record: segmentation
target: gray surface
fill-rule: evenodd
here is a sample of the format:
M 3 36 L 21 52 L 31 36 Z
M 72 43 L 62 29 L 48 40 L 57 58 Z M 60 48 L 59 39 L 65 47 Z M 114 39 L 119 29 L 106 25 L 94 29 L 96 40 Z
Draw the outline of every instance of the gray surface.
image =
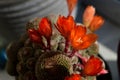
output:
M 15 80 L 15 78 L 7 74 L 7 72 L 3 70 L 0 70 L 0 80 Z

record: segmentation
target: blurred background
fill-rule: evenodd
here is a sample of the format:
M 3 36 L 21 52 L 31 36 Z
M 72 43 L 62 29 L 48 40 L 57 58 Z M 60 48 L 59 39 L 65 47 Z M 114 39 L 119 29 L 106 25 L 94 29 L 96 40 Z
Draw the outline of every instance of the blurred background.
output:
M 98 34 L 99 38 L 98 40 L 100 48 L 100 54 L 105 60 L 109 66 L 111 71 L 112 77 L 114 79 L 109 79 L 112 80 L 119 80 L 118 69 L 117 61 L 118 59 L 118 44 L 120 40 L 120 19 L 119 21 L 120 17 L 120 0 L 82 0 L 82 1 L 80 0 L 79 3 L 81 5 L 78 5 L 79 7 L 76 19 L 76 21 L 81 22 L 82 15 L 84 8 L 84 6 L 88 5 L 92 5 L 96 8 L 97 14 L 98 14 L 104 17 L 105 21 L 105 22 L 101 28 L 96 32 Z
M 31 19 L 35 18 L 36 17 L 42 17 L 48 15 L 54 14 L 59 15 L 57 14 L 67 15 L 68 13 L 67 5 L 65 0 L 8 0 L 0 0 L 0 80 L 7 80 L 9 77 L 9 80 L 13 80 L 13 77 L 9 76 L 6 72 L 4 68 L 5 68 L 5 64 L 7 60 L 5 53 L 5 49 L 9 42 L 13 41 L 11 40 L 16 40 L 20 35 L 24 33 L 25 29 L 26 22 L 27 22 Z M 99 36 L 99 39 L 98 39 L 100 46 L 100 54 L 105 60 L 109 66 L 110 68 L 113 80 L 119 80 L 117 62 L 117 53 L 118 43 L 120 39 L 120 0 L 78 0 L 78 4 L 72 15 L 73 15 L 75 19 L 77 22 L 81 22 L 82 16 L 82 14 L 84 10 L 87 5 L 93 5 L 96 9 L 97 13 L 101 15 L 105 18 L 105 22 L 103 26 L 96 32 Z

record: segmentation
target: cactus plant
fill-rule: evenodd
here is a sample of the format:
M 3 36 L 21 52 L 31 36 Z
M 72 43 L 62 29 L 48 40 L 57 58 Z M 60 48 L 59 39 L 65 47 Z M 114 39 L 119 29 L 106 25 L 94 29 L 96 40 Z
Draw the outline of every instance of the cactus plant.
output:
M 26 31 L 24 35 L 16 41 L 12 42 L 6 49 L 8 58 L 8 63 L 7 67 L 6 67 L 9 74 L 16 77 L 15 79 L 18 80 L 94 80 L 97 75 L 108 73 L 105 69 L 104 62 L 99 58 L 98 53 L 98 48 L 99 48 L 96 42 L 98 36 L 93 32 L 100 27 L 103 23 L 103 20 L 100 16 L 100 19 L 102 23 L 97 23 L 97 21 L 94 22 L 90 16 L 85 16 L 86 15 L 88 15 L 88 13 L 84 13 L 84 20 L 90 25 L 83 24 L 81 23 L 79 24 L 75 22 L 73 17 L 70 15 L 71 13 L 71 9 L 69 15 L 66 17 L 61 15 L 57 16 L 48 16 L 41 18 L 36 18 L 28 22 L 26 26 Z M 92 26 L 92 30 L 91 30 L 90 26 L 91 24 Z M 68 4 L 70 8 L 71 1 L 69 4 Z M 93 9 L 92 5 L 90 8 Z M 99 17 L 96 19 L 99 20 Z M 88 6 L 87 11 L 89 8 Z M 70 0 L 68 0 L 69 3 Z M 91 16 L 94 17 L 94 16 L 95 15 Z M 86 22 L 82 22 L 85 23 L 87 23 Z M 89 18 L 89 17 L 90 17 L 90 21 Z

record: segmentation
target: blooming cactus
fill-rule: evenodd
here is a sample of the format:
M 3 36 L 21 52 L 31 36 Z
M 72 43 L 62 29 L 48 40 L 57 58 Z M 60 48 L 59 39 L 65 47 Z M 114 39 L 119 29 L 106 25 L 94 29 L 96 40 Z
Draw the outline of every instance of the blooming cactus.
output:
M 80 24 L 76 23 L 74 19 L 71 15 L 71 13 L 77 1 L 78 0 L 67 0 L 68 2 L 69 13 L 67 17 L 65 16 L 59 15 L 57 19 L 58 20 L 52 19 L 51 18 L 53 17 L 49 17 L 37 18 L 34 20 L 30 21 L 27 25 L 26 34 L 15 43 L 10 45 L 7 49 L 8 62 L 7 69 L 8 73 L 13 75 L 16 76 L 16 80 L 87 80 L 92 77 L 92 79 L 96 76 L 101 75 L 99 74 L 104 74 L 108 71 L 105 70 L 105 66 L 103 66 L 104 62 L 98 57 L 96 53 L 98 53 L 98 48 L 96 43 L 98 36 L 94 33 L 93 32 L 97 30 L 102 25 L 104 21 L 102 17 L 94 15 L 95 11 L 94 7 L 90 6 L 86 9 L 83 15 L 83 25 L 81 22 Z M 54 20 L 56 21 L 51 21 Z M 15 63 L 14 65 L 12 64 Z

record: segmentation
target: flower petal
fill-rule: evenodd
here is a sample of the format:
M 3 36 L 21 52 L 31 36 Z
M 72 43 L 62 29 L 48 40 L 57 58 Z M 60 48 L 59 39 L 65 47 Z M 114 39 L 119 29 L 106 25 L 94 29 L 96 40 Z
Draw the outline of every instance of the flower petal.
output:
M 31 40 L 36 43 L 41 43 L 41 36 L 38 32 L 37 30 L 33 29 L 28 29 L 28 33 Z
M 103 67 L 103 62 L 97 57 L 91 56 L 90 58 L 84 66 L 83 74 L 89 76 L 94 76 L 98 74 L 98 73 L 102 71 Z
M 71 32 L 70 39 L 71 43 L 74 48 L 78 48 L 78 46 L 79 46 L 81 42 L 81 38 L 86 34 L 86 27 L 78 26 L 76 26 Z
M 88 27 L 90 24 L 95 14 L 95 8 L 92 6 L 87 6 L 87 7 L 84 12 L 83 15 L 83 24 Z
M 70 76 L 65 77 L 65 79 L 63 80 L 82 80 L 80 74 L 73 74 Z
M 65 17 L 63 16 L 59 16 L 59 18 L 58 18 L 56 27 L 63 37 L 64 36 L 65 38 L 69 38 L 67 37 L 69 36 L 72 29 L 74 28 L 75 24 L 74 20 L 72 16 Z
M 68 9 L 69 13 L 70 16 L 72 12 L 76 5 L 78 0 L 67 0 Z
M 90 34 L 85 35 L 82 39 L 83 43 L 82 43 L 78 46 L 80 46 L 80 49 L 86 49 L 87 48 L 96 41 L 98 37 L 96 36 L 98 35 L 92 33 Z
M 95 31 L 99 29 L 103 24 L 104 23 L 104 19 L 100 16 L 96 15 L 97 16 L 94 16 L 93 20 L 91 22 L 89 27 L 91 31 Z
M 108 70 L 103 69 L 97 74 L 100 75 L 107 74 L 108 72 Z
M 38 30 L 40 34 L 46 38 L 50 38 L 52 34 L 51 22 L 45 17 L 43 18 L 42 18 L 39 24 L 39 26 Z
M 70 36 L 69 40 L 70 39 L 71 44 L 75 49 L 80 50 L 88 48 L 91 44 L 95 42 L 97 38 L 97 35 L 92 33 L 88 34 L 86 34 L 87 30 L 86 32 L 86 27 L 84 27 L 80 25 L 79 25 L 75 27 L 74 28 L 71 32 Z

